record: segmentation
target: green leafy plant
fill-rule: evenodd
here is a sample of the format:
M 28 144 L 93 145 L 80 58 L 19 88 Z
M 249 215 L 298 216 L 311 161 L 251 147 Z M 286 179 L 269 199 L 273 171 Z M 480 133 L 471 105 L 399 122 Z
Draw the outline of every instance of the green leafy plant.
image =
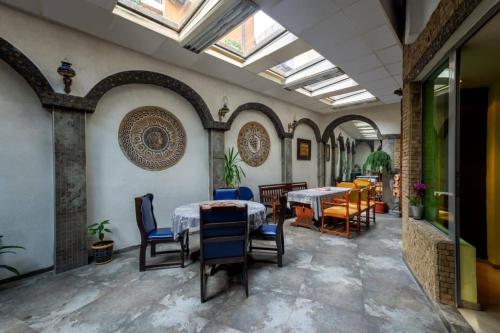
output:
M 391 157 L 387 153 L 382 150 L 378 150 L 371 153 L 367 158 L 363 166 L 363 172 L 366 172 L 368 170 L 372 172 L 379 172 L 381 168 L 386 170 L 386 171 L 390 172 L 392 167 Z
M 233 187 L 237 184 L 240 184 L 242 177 L 246 177 L 245 173 L 239 164 L 242 161 L 238 158 L 239 156 L 239 152 L 235 151 L 233 147 L 231 147 L 228 152 L 224 157 L 224 177 L 225 183 L 227 187 Z
M 20 246 L 9 245 L 7 246 L 0 246 L 0 255 L 5 254 L 15 254 L 17 253 L 11 250 L 13 249 L 25 249 L 24 247 Z M 5 269 L 19 276 L 20 274 L 18 270 L 14 267 L 12 266 L 0 264 L 0 268 Z M 0 238 L 3 238 L 3 235 L 0 235 Z
M 100 243 L 104 241 L 105 233 L 112 233 L 112 231 L 105 226 L 111 222 L 108 220 L 104 220 L 104 221 L 97 223 L 95 223 L 89 226 L 88 227 L 89 234 L 93 235 L 93 236 L 97 235 L 99 239 Z

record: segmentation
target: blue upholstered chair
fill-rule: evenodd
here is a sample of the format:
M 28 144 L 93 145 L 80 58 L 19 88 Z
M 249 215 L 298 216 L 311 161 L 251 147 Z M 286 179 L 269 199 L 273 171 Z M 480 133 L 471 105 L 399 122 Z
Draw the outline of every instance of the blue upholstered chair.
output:
M 140 271 L 144 271 L 149 268 L 153 268 L 173 266 L 179 266 L 184 267 L 184 258 L 185 250 L 186 248 L 189 256 L 189 248 L 187 240 L 185 245 L 184 239 L 185 235 L 179 235 L 178 239 L 174 241 L 174 235 L 171 228 L 158 228 L 153 209 L 153 194 L 150 193 L 143 196 L 135 198 L 136 220 L 141 235 L 140 258 Z M 146 266 L 146 262 L 145 257 L 148 244 L 151 245 L 151 257 L 155 257 L 157 254 L 180 253 L 180 262 L 175 262 L 160 264 Z M 160 251 L 156 252 L 156 243 L 180 243 L 180 250 Z
M 277 224 L 265 224 L 261 225 L 258 229 L 250 233 L 249 237 L 250 241 L 249 251 L 252 251 L 254 249 L 266 251 L 273 251 L 277 252 L 277 263 L 278 267 L 282 267 L 282 257 L 285 251 L 284 248 L 284 239 L 283 226 L 285 219 L 286 210 L 287 204 L 287 196 L 281 196 L 279 202 L 280 206 L 279 213 L 279 219 Z M 276 243 L 276 247 L 256 247 L 252 245 L 253 240 L 271 241 Z
M 201 302 L 206 302 L 206 285 L 208 274 L 206 271 L 206 266 L 213 266 L 224 264 L 243 264 L 242 277 L 245 288 L 246 296 L 248 297 L 247 253 L 248 225 L 248 208 L 246 204 L 244 207 L 236 206 L 202 206 L 200 208 L 200 268 Z
M 213 195 L 214 200 L 236 200 L 238 197 L 238 190 L 233 188 L 222 188 L 218 189 L 215 189 Z
M 252 191 L 249 187 L 244 186 L 240 186 L 242 187 L 239 187 L 239 199 L 242 200 L 248 200 L 246 201 L 254 200 L 254 195 Z

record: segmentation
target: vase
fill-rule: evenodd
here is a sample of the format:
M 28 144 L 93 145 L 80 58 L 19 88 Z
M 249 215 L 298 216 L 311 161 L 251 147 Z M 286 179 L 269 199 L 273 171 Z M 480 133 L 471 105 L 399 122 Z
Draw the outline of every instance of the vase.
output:
M 422 219 L 424 211 L 424 207 L 423 205 L 419 205 L 417 206 L 410 206 L 410 213 L 413 218 L 418 220 Z

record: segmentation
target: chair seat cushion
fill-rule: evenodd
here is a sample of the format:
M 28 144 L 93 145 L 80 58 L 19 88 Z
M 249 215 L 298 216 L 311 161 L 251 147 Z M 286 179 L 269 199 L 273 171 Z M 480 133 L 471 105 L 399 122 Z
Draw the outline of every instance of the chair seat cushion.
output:
M 157 228 L 159 229 L 152 230 L 148 235 L 148 239 L 163 239 L 174 238 L 174 235 L 171 229 L 172 228 Z
M 258 229 L 251 233 L 254 235 L 269 237 L 275 237 L 277 234 L 277 225 L 275 224 L 262 224 Z
M 361 211 L 365 211 L 368 207 L 365 201 L 363 204 L 363 201 L 360 205 Z M 353 209 L 357 209 L 358 207 L 358 205 L 353 203 L 350 203 L 349 206 L 350 206 L 350 210 Z
M 335 206 L 328 208 L 323 211 L 324 216 L 327 216 L 340 218 L 344 218 L 346 214 L 346 210 L 345 206 Z M 349 207 L 349 214 L 350 216 L 357 215 L 358 211 L 357 207 Z

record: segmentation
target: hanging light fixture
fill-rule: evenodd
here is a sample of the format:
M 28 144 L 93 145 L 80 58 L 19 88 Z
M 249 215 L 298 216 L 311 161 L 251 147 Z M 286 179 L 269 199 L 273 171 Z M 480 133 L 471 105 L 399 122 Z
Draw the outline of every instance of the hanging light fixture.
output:
M 61 65 L 57 68 L 57 73 L 63 77 L 64 86 L 65 86 L 64 90 L 68 95 L 71 91 L 72 78 L 76 75 L 76 74 L 74 70 L 71 66 L 73 65 L 70 63 L 65 59 L 61 61 Z
M 228 101 L 228 100 L 227 96 L 223 96 L 222 102 L 223 100 L 223 106 L 219 109 L 218 113 L 219 117 L 219 121 L 223 121 L 223 120 L 225 116 L 229 111 L 229 109 L 227 105 Z

